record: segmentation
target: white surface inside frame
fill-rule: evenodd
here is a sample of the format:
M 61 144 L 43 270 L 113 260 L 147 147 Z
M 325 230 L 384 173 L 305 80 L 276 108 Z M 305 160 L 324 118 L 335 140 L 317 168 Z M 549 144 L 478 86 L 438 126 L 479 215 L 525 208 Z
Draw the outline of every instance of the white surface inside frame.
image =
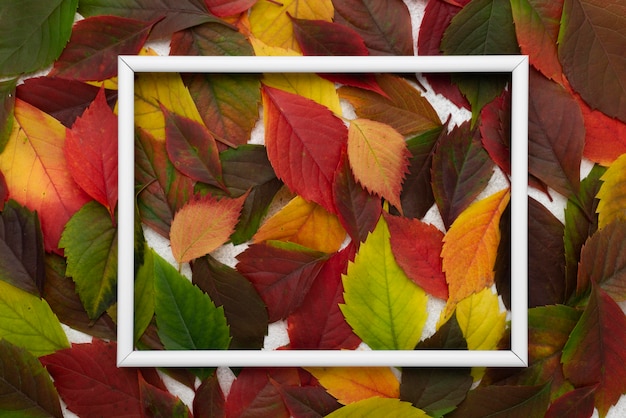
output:
M 119 193 L 118 208 L 118 343 L 117 362 L 119 367 L 207 367 L 228 366 L 239 367 L 262 366 L 349 366 L 478 367 L 524 367 L 528 365 L 527 278 L 527 203 L 528 57 L 519 55 L 509 56 L 310 57 L 185 57 L 163 56 L 118 56 Z M 134 306 L 134 102 L 134 72 L 265 73 L 307 72 L 366 73 L 401 73 L 504 72 L 512 74 L 511 152 L 512 177 L 511 183 L 511 350 L 478 351 L 456 350 L 400 350 L 396 351 L 336 350 L 216 350 L 146 351 L 134 350 L 133 338 Z

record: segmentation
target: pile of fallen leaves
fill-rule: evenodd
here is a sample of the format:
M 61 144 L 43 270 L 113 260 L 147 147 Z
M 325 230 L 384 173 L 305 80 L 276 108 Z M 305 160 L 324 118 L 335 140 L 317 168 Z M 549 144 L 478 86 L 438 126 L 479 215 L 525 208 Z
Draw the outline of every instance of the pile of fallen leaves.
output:
M 620 0 L 429 0 L 415 42 L 409 10 L 426 2 L 391 0 L 71 0 L 37 1 L 7 0 L 0 14 L 0 315 L 0 412 L 25 416 L 63 416 L 60 399 L 78 416 L 229 416 L 282 417 L 347 416 L 458 417 L 510 416 L 590 417 L 595 407 L 603 417 L 626 391 L 626 318 L 619 304 L 626 299 L 626 115 L 625 4 Z M 529 197 L 529 367 L 524 369 L 435 368 L 242 368 L 225 396 L 214 369 L 116 368 L 117 202 L 117 175 L 117 55 L 156 54 L 145 44 L 168 39 L 171 55 L 414 55 L 468 55 L 525 54 L 530 56 L 529 185 L 550 200 L 564 200 L 564 216 L 557 217 L 538 201 Z M 215 74 L 139 73 L 135 80 L 135 174 L 137 221 L 135 244 L 135 340 L 138 350 L 261 349 L 270 323 L 284 320 L 289 338 L 287 349 L 355 349 L 363 343 L 372 349 L 507 349 L 510 340 L 506 312 L 510 302 L 510 189 L 483 193 L 494 174 L 510 177 L 510 78 L 501 74 Z M 455 126 L 443 120 L 422 93 L 423 85 L 472 113 L 471 120 Z M 170 241 L 174 267 L 145 242 L 146 227 Z M 169 375 L 196 393 L 191 408 L 169 392 L 161 373 Z M 443 306 L 435 332 L 425 336 L 424 328 L 433 300 Z M 226 244 L 240 248 L 235 265 L 225 265 L 214 253 Z M 93 336 L 92 343 L 70 344 L 61 324 Z M 440 228 L 422 221 L 433 210 L 442 220 Z M 253 131 L 262 127 L 263 144 L 249 142 Z M 279 195 L 289 203 L 267 215 Z M 191 282 L 179 272 L 183 263 L 191 266 Z M 595 164 L 580 179 L 583 158 Z M 52 65 L 43 77 L 31 75 Z

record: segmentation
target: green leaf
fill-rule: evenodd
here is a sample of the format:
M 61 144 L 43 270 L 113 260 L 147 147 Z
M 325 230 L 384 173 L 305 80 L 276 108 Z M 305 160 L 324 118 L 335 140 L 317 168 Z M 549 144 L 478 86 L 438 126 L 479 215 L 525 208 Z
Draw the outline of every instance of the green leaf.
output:
M 0 409 L 2 416 L 21 417 L 27 418 L 34 417 L 55 417 L 59 418 L 63 416 L 59 400 L 59 396 L 50 377 L 37 358 L 27 351 L 0 338 Z
M 506 386 L 494 386 L 480 387 L 474 390 L 470 391 L 466 399 L 452 414 L 448 415 L 451 418 L 517 418 L 542 417 L 547 409 L 550 398 L 550 385 L 536 386 Z
M 72 216 L 66 225 L 59 244 L 64 249 L 68 264 L 66 274 L 72 278 L 76 284 L 78 294 L 90 318 L 95 320 L 116 301 L 117 267 L 117 228 L 112 224 L 110 215 L 105 207 L 93 201 L 86 204 Z
M 158 334 L 166 349 L 173 350 L 218 349 L 227 349 L 230 342 L 229 328 L 222 307 L 217 308 L 208 296 L 183 276 L 169 263 L 152 251 L 154 259 L 155 301 L 155 310 Z
M 70 37 L 72 26 L 77 8 L 78 0 L 52 0 L 48 1 L 32 0 L 22 0 L 20 1 L 3 1 L 0 16 L 0 77 L 32 72 L 44 68 L 55 60 L 61 53 Z
M 624 367 L 626 363 L 626 335 L 624 331 L 626 327 L 626 317 L 620 306 L 606 293 L 596 285 L 593 285 L 588 304 L 564 347 L 561 359 L 565 377 L 576 387 L 598 385 L 595 395 L 595 405 L 599 412 L 600 417 L 605 417 L 608 409 L 618 401 L 622 394 L 626 392 L 626 373 Z
M 374 417 L 399 418 L 428 418 L 428 415 L 419 409 L 414 407 L 409 403 L 398 400 L 400 399 L 373 397 L 350 404 L 338 409 L 325 417 L 328 418 L 357 418 L 369 416 Z
M 594 109 L 596 108 L 608 115 L 626 122 L 626 64 L 623 47 L 626 40 L 626 4 L 620 1 L 590 0 L 566 0 L 564 4 L 558 41 L 558 53 L 565 74 L 573 89 Z
M 36 212 L 32 212 L 11 199 L 5 205 L 0 217 L 0 279 L 28 292 L 39 296 L 42 292 L 45 278 L 43 237 L 39 220 Z
M 8 141 L 12 131 L 14 121 L 13 112 L 15 100 L 17 78 L 5 80 L 0 80 L 0 153 L 3 151 Z
M 37 357 L 52 353 L 58 350 L 69 347 L 69 343 L 59 321 L 50 308 L 47 302 L 0 280 L 0 339 L 4 338 L 11 343 L 27 350 Z
M 361 246 L 353 262 L 349 263 L 347 274 L 343 276 L 345 304 L 339 305 L 347 321 L 357 335 L 373 349 L 406 350 L 414 349 L 421 337 L 423 327 L 428 314 L 426 309 L 427 297 L 426 293 L 409 279 L 397 263 L 391 249 L 389 228 L 382 216 L 376 227 Z

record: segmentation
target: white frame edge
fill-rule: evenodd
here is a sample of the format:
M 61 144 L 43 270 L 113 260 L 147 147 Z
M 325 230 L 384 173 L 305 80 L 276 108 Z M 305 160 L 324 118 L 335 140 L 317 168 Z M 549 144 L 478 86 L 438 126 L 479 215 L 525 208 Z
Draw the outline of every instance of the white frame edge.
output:
M 349 366 L 360 367 L 383 366 L 428 367 L 524 367 L 528 366 L 527 195 L 528 148 L 528 57 L 521 55 L 504 56 L 320 57 L 253 57 L 118 56 L 118 128 L 119 132 L 118 165 L 119 186 L 118 215 L 118 320 L 117 367 L 207 367 L 228 366 L 239 367 L 262 366 Z M 134 224 L 135 206 L 134 183 L 134 72 L 277 73 L 295 72 L 308 73 L 336 72 L 341 73 L 402 73 L 503 72 L 512 73 L 511 145 L 511 236 L 516 238 L 511 240 L 511 349 L 486 351 L 472 350 L 373 350 L 184 350 L 178 351 L 134 350 L 133 338 L 134 308 Z

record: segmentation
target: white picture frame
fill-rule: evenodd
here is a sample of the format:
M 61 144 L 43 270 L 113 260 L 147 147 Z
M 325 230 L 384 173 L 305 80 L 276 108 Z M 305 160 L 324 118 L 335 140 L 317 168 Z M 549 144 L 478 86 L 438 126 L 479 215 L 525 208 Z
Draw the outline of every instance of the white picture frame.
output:
M 403 56 L 381 57 L 278 57 L 122 56 L 118 57 L 119 196 L 118 205 L 118 286 L 117 367 L 213 367 L 224 366 L 239 367 L 262 366 L 322 367 L 343 366 L 366 367 L 381 366 L 426 367 L 526 367 L 528 363 L 528 318 L 527 241 L 528 103 L 528 57 L 521 55 L 505 56 Z M 137 72 L 250 73 L 322 73 L 326 72 L 345 73 L 512 73 L 511 145 L 511 307 L 510 312 L 511 350 L 213 350 L 135 350 L 133 342 L 134 307 L 134 227 L 135 205 L 134 176 L 135 169 L 134 146 L 135 135 L 134 120 L 134 77 Z

